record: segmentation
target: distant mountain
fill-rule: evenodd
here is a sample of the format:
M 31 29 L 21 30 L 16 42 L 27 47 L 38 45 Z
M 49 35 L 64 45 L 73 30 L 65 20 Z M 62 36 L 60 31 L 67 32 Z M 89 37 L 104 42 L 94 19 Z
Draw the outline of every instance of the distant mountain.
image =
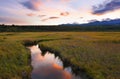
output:
M 112 26 L 116 26 L 120 25 L 120 19 L 116 19 L 112 20 L 110 19 L 106 19 L 102 21 L 92 20 L 88 23 L 82 24 L 72 23 L 74 24 L 62 24 L 62 26 L 105 26 L 109 25 Z
M 98 21 L 93 21 L 86 24 L 84 25 L 120 25 L 120 19 L 116 19 L 112 20 L 108 19 L 110 20 L 106 19 L 108 20 Z

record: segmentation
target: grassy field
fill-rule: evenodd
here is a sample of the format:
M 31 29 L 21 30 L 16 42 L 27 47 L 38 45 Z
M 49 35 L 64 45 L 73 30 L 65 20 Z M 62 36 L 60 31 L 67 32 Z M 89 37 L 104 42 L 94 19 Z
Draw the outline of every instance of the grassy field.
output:
M 24 70 L 26 71 L 28 76 L 30 76 L 31 67 L 30 64 L 30 54 L 28 50 L 22 45 L 24 40 L 39 40 L 40 42 L 39 41 L 40 46 L 44 46 L 44 47 L 52 49 L 54 51 L 58 51 L 62 57 L 67 59 L 72 63 L 75 65 L 80 67 L 80 68 L 85 70 L 87 74 L 88 74 L 94 79 L 120 79 L 120 32 L 23 32 L 25 33 L 17 32 L 11 32 L 7 33 L 0 33 L 0 79 L 22 79 L 22 75 L 21 74 Z

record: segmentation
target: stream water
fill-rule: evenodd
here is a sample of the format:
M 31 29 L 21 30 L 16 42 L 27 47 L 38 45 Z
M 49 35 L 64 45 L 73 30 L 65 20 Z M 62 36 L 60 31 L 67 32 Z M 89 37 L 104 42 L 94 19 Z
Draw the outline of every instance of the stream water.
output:
M 73 73 L 72 75 L 72 71 L 71 67 L 63 68 L 63 63 L 60 59 L 59 57 L 55 57 L 55 55 L 48 52 L 46 52 L 46 53 L 43 57 L 42 52 L 38 46 L 39 45 L 33 45 L 35 46 L 28 47 L 31 53 L 31 60 L 32 60 L 31 64 L 33 68 L 33 70 L 31 74 L 31 78 L 34 79 L 81 79 L 80 77 L 76 77 Z

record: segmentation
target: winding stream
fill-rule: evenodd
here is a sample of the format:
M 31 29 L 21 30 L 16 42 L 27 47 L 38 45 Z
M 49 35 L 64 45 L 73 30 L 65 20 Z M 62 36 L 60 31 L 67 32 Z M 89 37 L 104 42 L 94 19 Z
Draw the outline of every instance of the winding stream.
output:
M 40 49 L 38 45 L 34 45 L 30 47 L 28 47 L 31 53 L 31 60 L 32 60 L 31 64 L 33 68 L 33 70 L 31 74 L 31 78 L 34 79 L 81 79 L 80 77 L 76 77 L 73 73 L 72 75 L 72 71 L 71 67 L 63 68 L 63 62 L 58 58 L 60 57 L 55 57 L 55 55 L 48 52 L 46 52 L 46 53 L 43 57 L 42 52 Z

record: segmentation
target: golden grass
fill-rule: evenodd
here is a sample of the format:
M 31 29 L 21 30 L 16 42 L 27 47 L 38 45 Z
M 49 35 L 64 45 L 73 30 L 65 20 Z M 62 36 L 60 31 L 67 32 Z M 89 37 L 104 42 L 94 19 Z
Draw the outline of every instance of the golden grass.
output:
M 62 56 L 63 57 L 68 59 L 74 64 L 80 67 L 81 68 L 86 70 L 89 75 L 94 79 L 120 79 L 120 67 L 119 69 L 120 63 L 120 32 L 11 32 L 7 33 L 7 32 L 5 33 L 0 33 L 0 44 L 2 47 L 7 46 L 6 45 L 2 43 L 10 44 L 13 43 L 12 46 L 15 43 L 14 49 L 12 50 L 11 49 L 9 44 L 4 50 L 5 50 L 4 52 L 2 48 L 0 50 L 0 54 L 1 54 L 6 57 L 5 55 L 11 51 L 9 50 L 13 51 L 13 55 L 15 51 L 15 53 L 19 53 L 17 48 L 20 47 L 20 49 L 24 49 L 24 51 L 21 51 L 21 53 L 26 51 L 23 47 L 19 46 L 17 47 L 17 43 L 19 45 L 24 40 L 42 40 L 39 44 L 52 49 L 56 51 L 59 51 Z M 6 62 L 8 62 L 8 58 L 6 58 Z M 5 62 L 0 62 L 0 64 L 3 64 Z M 19 69 L 19 67 L 17 66 L 15 67 Z M 4 70 L 4 72 L 7 72 L 7 70 Z M 10 70 L 11 70 L 9 66 L 8 68 Z M 26 61 L 26 58 L 25 60 L 22 61 Z M 6 51 L 7 49 L 9 51 Z M 17 56 L 17 55 L 18 54 L 14 55 Z M 9 65 L 11 65 L 10 62 Z M 1 69 L 0 72 L 2 72 Z M 2 59 L 1 61 L 3 61 Z M 13 62 L 15 62 L 14 60 Z M 2 68 L 1 66 L 0 68 Z

